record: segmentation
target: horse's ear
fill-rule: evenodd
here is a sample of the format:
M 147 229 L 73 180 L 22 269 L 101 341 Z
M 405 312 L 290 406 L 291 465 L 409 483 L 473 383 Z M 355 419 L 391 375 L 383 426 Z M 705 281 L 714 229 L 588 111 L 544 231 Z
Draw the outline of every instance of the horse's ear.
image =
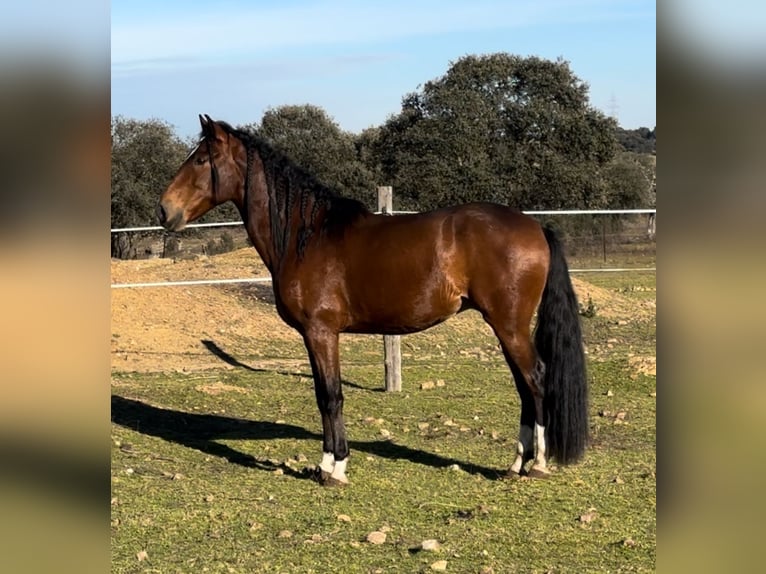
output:
M 202 134 L 204 138 L 211 140 L 216 140 L 223 141 L 225 133 L 217 123 L 208 115 L 204 114 L 205 115 L 199 115 L 200 124 L 202 128 Z
M 213 123 L 207 115 L 199 115 L 202 136 L 206 139 L 210 138 L 214 138 L 214 132 L 212 124 Z
M 224 142 L 227 138 L 227 132 L 216 122 L 208 115 L 206 113 L 205 116 L 206 122 L 204 130 L 205 135 L 212 140 L 216 140 L 220 142 Z

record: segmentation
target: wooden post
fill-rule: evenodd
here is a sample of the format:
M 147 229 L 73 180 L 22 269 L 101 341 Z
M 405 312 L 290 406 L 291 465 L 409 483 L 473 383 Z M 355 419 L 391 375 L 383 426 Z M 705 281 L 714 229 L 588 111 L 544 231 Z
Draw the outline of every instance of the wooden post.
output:
M 401 336 L 397 335 L 387 335 L 383 337 L 384 347 L 385 390 L 388 392 L 400 392 L 402 383 L 401 378 Z
M 384 338 L 384 355 L 385 389 L 388 392 L 401 392 L 401 337 L 398 335 L 386 335 Z M 378 210 L 385 214 L 391 215 L 393 210 L 393 195 L 391 186 L 379 186 L 377 189 L 377 196 Z
M 393 195 L 391 186 L 379 186 L 377 189 L 377 197 L 378 211 L 390 215 L 393 210 Z

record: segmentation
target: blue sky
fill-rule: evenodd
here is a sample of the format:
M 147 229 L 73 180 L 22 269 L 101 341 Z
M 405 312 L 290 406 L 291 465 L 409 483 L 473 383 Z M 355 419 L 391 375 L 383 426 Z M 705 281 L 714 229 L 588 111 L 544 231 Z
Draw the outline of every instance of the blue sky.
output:
M 366 2 L 346 0 L 222 1 L 112 1 L 111 48 L 112 114 L 140 119 L 157 118 L 170 122 L 181 137 L 193 136 L 199 129 L 197 115 L 202 112 L 237 125 L 260 121 L 265 110 L 287 104 L 313 104 L 324 108 L 344 130 L 356 132 L 381 123 L 399 111 L 402 97 L 427 81 L 445 74 L 451 62 L 465 55 L 501 52 L 569 61 L 574 74 L 590 86 L 590 103 L 610 116 L 614 113 L 622 127 L 630 129 L 656 126 L 656 3 L 644 0 L 437 0 Z

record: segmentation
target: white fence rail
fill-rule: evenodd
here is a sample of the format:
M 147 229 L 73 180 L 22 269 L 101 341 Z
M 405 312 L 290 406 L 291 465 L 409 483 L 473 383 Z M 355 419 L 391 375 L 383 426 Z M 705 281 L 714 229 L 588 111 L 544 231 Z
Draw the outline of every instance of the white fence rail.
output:
M 536 210 L 522 211 L 528 215 L 587 215 L 630 214 L 656 214 L 656 209 L 626 209 L 622 210 Z M 233 226 L 239 226 L 243 225 L 243 221 L 232 221 L 228 222 L 223 222 L 192 224 L 187 225 L 185 229 L 218 227 Z M 165 229 L 160 226 L 146 226 L 142 227 L 114 228 L 109 229 L 111 233 L 134 232 L 161 231 Z M 416 211 L 391 211 L 392 215 L 419 213 Z M 374 213 L 379 214 L 383 212 L 378 211 Z

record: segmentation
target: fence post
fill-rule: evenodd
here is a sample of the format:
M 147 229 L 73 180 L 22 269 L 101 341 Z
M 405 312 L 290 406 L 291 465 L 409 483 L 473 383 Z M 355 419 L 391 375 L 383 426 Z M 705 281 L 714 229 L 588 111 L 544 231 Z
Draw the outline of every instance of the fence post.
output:
M 388 392 L 397 392 L 401 391 L 401 337 L 398 335 L 385 335 L 383 339 L 384 341 L 384 355 L 385 389 Z M 379 186 L 377 189 L 377 200 L 378 210 L 384 214 L 391 215 L 393 210 L 393 194 L 391 186 Z

